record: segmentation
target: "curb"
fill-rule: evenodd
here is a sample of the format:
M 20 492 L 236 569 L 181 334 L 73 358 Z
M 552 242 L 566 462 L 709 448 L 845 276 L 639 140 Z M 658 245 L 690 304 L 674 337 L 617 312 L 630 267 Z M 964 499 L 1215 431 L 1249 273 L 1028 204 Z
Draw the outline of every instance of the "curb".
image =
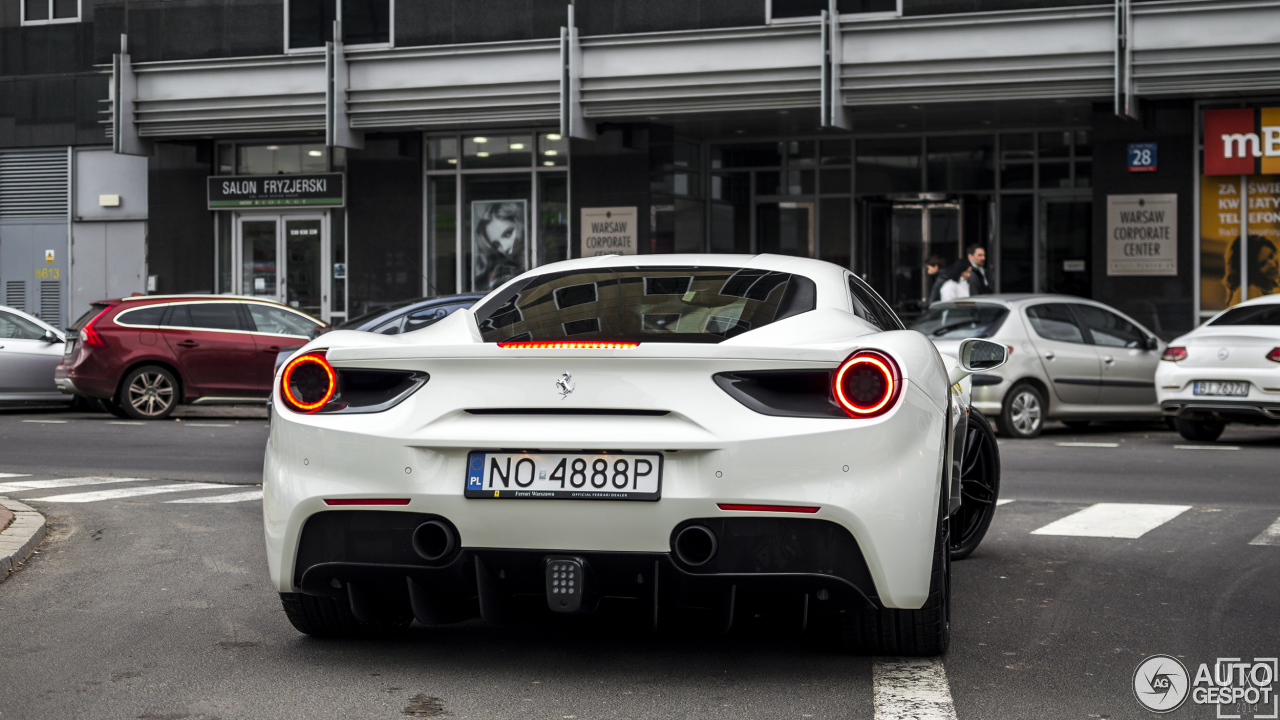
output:
M 0 496 L 0 505 L 14 514 L 13 522 L 0 534 L 0 580 L 27 559 L 46 534 L 46 518 L 26 504 Z

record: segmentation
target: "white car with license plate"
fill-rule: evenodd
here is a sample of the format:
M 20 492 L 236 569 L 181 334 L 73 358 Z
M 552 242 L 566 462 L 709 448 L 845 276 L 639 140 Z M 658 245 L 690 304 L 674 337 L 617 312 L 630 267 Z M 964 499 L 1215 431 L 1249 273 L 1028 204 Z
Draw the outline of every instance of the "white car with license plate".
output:
M 968 407 L 968 374 L 1004 363 L 1004 346 L 976 339 L 959 347 L 959 358 L 941 356 L 924 336 L 907 330 L 876 294 L 850 272 L 827 262 L 776 256 L 668 255 L 586 258 L 543 266 L 506 283 L 475 305 L 420 331 L 393 336 L 338 331 L 314 339 L 278 372 L 264 472 L 264 520 L 270 572 L 290 620 L 299 631 L 318 636 L 347 636 L 479 617 L 495 624 L 547 613 L 624 612 L 656 625 L 685 614 L 726 630 L 743 617 L 772 616 L 800 629 L 821 618 L 840 623 L 846 648 L 880 654 L 939 654 L 949 642 L 950 558 L 972 551 L 989 524 L 998 491 L 999 457 L 988 424 Z
M 1172 418 L 1181 435 L 1188 440 L 1213 441 L 1220 436 L 1229 422 L 1280 426 L 1280 295 L 1268 295 L 1242 303 L 1219 314 L 1191 332 L 1176 339 L 1165 349 L 1156 377 L 1160 405 L 1166 417 Z

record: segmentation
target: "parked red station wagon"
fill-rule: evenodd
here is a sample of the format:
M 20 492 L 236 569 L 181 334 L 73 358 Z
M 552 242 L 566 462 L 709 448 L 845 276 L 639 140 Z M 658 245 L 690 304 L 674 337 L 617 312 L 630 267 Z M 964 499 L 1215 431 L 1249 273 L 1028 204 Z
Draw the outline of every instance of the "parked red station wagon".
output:
M 147 296 L 99 301 L 71 327 L 64 355 L 54 374 L 61 392 L 101 399 L 113 413 L 138 419 L 163 419 L 180 403 L 211 404 L 263 401 L 269 396 L 279 350 L 304 344 L 312 331 L 325 323 L 278 303 L 246 297 L 197 295 L 193 296 Z

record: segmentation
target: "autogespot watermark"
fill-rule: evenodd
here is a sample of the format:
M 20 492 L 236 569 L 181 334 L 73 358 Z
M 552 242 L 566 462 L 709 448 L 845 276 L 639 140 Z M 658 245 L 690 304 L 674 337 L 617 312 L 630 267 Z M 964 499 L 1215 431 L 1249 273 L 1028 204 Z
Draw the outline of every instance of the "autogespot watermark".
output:
M 1280 719 L 1280 699 L 1274 686 L 1280 673 L 1277 658 L 1255 658 L 1249 661 L 1238 658 L 1217 658 L 1214 664 L 1200 663 L 1193 677 L 1179 659 L 1168 655 L 1152 655 L 1139 664 L 1133 676 L 1133 690 L 1139 703 L 1152 712 L 1165 713 L 1178 709 L 1189 699 L 1196 705 L 1215 706 L 1214 717 L 1222 720 L 1250 718 L 1254 720 Z

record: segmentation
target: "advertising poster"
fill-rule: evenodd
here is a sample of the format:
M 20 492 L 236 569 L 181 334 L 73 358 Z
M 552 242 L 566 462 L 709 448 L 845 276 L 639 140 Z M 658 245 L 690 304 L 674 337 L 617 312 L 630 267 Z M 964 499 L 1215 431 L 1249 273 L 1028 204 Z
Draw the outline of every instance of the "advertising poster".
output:
M 1201 178 L 1200 247 L 1201 257 L 1201 310 L 1217 311 L 1239 303 L 1244 299 L 1280 292 L 1280 256 L 1276 253 L 1280 244 L 1280 175 L 1252 175 L 1246 177 L 1248 201 L 1248 236 L 1242 249 L 1240 239 L 1240 215 L 1241 193 L 1240 178 L 1236 176 L 1206 176 Z M 1246 277 L 1247 295 L 1241 289 L 1242 274 Z
M 471 203 L 471 226 L 472 288 L 476 291 L 487 291 L 528 270 L 527 251 L 528 221 L 527 200 L 521 199 L 475 201 Z
M 638 253 L 638 232 L 637 223 L 638 209 L 634 207 L 605 207 L 603 208 L 582 208 L 581 213 L 581 257 L 589 257 L 614 254 L 627 255 L 634 255 Z
M 1177 194 L 1144 194 L 1140 195 L 1107 195 L 1107 276 L 1177 275 Z

